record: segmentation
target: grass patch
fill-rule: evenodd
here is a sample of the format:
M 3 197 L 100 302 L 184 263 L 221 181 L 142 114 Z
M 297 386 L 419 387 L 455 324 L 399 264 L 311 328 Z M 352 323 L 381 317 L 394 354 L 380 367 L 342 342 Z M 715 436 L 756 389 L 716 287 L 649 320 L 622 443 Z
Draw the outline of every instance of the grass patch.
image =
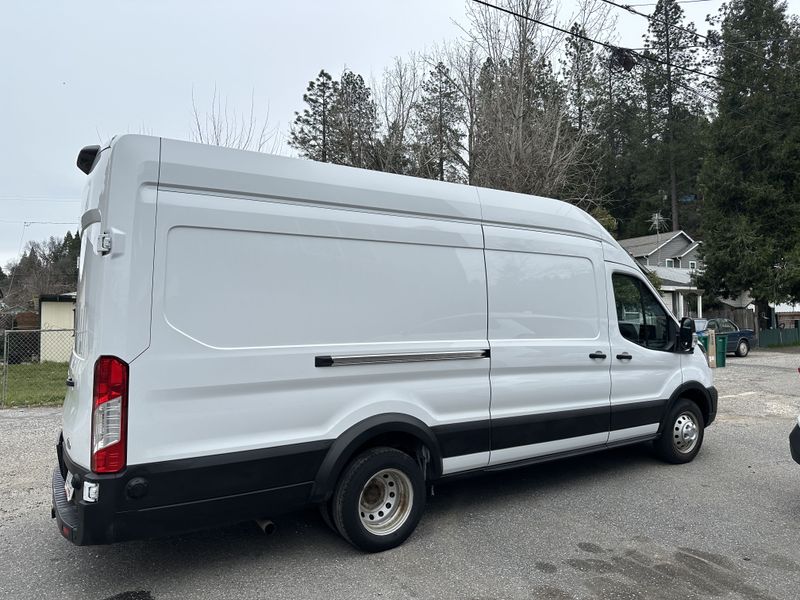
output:
M 68 372 L 68 363 L 44 362 L 36 364 L 16 364 L 8 365 L 7 389 L 4 407 L 53 406 L 62 404 L 65 396 L 65 382 Z

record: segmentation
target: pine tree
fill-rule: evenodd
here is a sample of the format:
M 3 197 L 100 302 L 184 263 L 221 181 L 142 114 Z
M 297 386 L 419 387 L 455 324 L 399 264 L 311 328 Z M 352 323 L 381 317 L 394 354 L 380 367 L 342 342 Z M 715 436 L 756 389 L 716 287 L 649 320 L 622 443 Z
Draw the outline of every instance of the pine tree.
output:
M 589 80 L 590 86 L 587 110 L 591 118 L 590 127 L 595 141 L 594 145 L 600 154 L 598 195 L 609 200 L 609 211 L 618 223 L 618 234 L 624 238 L 647 234 L 647 216 L 664 208 L 662 173 L 662 163 L 658 154 L 659 140 L 648 133 L 647 102 L 642 79 L 646 72 L 639 66 L 634 68 L 629 55 L 615 51 L 602 53 L 598 58 L 599 67 L 596 76 Z
M 464 105 L 450 76 L 449 69 L 440 61 L 422 84 L 422 96 L 417 106 L 415 128 L 416 136 L 415 151 L 416 149 L 418 175 L 425 177 L 451 181 L 459 181 L 463 179 L 460 167 L 461 163 L 457 157 L 464 134 L 459 125 L 464 119 Z
M 594 44 L 578 36 L 586 36 L 586 32 L 578 23 L 574 23 L 570 29 L 574 35 L 567 38 L 566 43 L 566 55 L 564 79 L 567 90 L 567 99 L 573 124 L 580 133 L 585 129 L 589 121 L 586 108 L 591 100 L 591 91 L 596 85 L 595 81 L 596 69 L 596 58 L 594 54 Z
M 331 126 L 329 131 L 330 149 L 329 160 L 335 163 L 370 169 L 373 165 L 372 154 L 377 126 L 376 108 L 371 96 L 371 90 L 365 84 L 362 76 L 347 70 L 342 76 L 331 107 Z
M 800 125 L 796 116 L 800 113 L 800 87 L 797 69 L 800 40 L 796 26 L 786 20 L 785 4 L 772 0 L 733 0 L 721 9 L 721 43 L 714 46 L 717 74 L 723 81 L 718 82 L 718 115 L 710 127 L 710 147 L 701 175 L 706 201 L 704 208 L 704 257 L 706 268 L 702 284 L 710 294 L 731 296 L 748 290 L 756 301 L 760 314 L 766 312 L 767 301 L 800 300 L 800 232 L 796 226 L 800 221 Z
M 664 147 L 666 175 L 664 188 L 669 191 L 673 231 L 680 228 L 678 209 L 678 171 L 684 173 L 676 159 L 678 145 L 685 142 L 678 137 L 678 111 L 686 118 L 690 118 L 693 112 L 691 108 L 699 105 L 694 89 L 698 76 L 688 69 L 697 70 L 699 62 L 697 56 L 698 40 L 693 23 L 686 21 L 684 12 L 677 0 L 658 0 L 645 39 L 645 55 L 655 58 L 658 62 L 648 61 L 643 82 L 647 99 L 647 109 L 648 127 L 651 133 L 660 136 Z
M 296 112 L 295 119 L 290 131 L 289 144 L 298 150 L 303 157 L 324 162 L 332 162 L 331 149 L 332 110 L 338 94 L 339 84 L 323 68 L 315 81 L 310 81 L 302 100 L 308 105 L 302 113 Z

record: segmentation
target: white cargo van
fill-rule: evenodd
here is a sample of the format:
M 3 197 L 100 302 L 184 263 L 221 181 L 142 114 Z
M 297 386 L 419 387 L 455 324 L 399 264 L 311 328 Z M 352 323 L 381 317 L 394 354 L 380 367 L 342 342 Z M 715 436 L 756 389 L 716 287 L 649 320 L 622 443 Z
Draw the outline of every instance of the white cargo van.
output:
M 420 521 L 429 484 L 455 474 L 507 468 L 651 440 L 661 457 L 676 464 L 693 460 L 716 413 L 717 396 L 704 355 L 693 343 L 693 321 L 676 322 L 633 260 L 596 221 L 579 209 L 555 200 L 145 136 L 127 135 L 81 151 L 77 164 L 88 176 L 81 218 L 82 238 L 74 352 L 70 361 L 62 431 L 52 486 L 54 514 L 62 534 L 76 544 L 97 544 L 190 530 L 225 522 L 267 518 L 284 511 L 318 503 L 329 523 L 358 548 L 375 552 L 401 544 Z

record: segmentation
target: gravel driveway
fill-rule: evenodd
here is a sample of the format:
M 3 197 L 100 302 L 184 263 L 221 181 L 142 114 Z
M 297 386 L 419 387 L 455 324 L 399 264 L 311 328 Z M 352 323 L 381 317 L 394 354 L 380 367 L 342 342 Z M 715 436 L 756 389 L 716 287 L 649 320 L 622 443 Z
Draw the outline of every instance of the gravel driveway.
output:
M 62 598 L 138 600 L 178 598 L 512 598 L 582 599 L 635 598 L 797 598 L 800 581 L 800 467 L 789 457 L 788 434 L 800 409 L 800 354 L 761 351 L 742 359 L 728 357 L 728 366 L 715 374 L 720 398 L 718 421 L 708 430 L 704 446 L 696 461 L 686 466 L 664 465 L 653 458 L 647 446 L 626 448 L 523 469 L 440 484 L 416 533 L 400 548 L 376 556 L 358 553 L 327 529 L 314 510 L 281 517 L 275 534 L 266 537 L 252 523 L 173 538 L 100 547 L 74 547 L 60 536 L 50 516 L 49 484 L 61 411 L 50 409 L 4 410 L 0 418 L 0 598 Z

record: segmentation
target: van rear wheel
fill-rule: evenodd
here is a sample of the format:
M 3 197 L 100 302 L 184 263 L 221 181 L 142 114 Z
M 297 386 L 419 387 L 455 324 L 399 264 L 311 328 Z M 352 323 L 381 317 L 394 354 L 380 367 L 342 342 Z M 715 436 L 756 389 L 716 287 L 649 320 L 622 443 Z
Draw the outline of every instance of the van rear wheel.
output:
M 704 422 L 702 414 L 697 405 L 688 399 L 682 398 L 677 402 L 668 415 L 659 438 L 655 440 L 654 445 L 657 454 L 664 461 L 676 464 L 688 463 L 694 459 L 701 447 L 704 435 Z
M 399 450 L 387 447 L 369 449 L 358 456 L 346 467 L 337 485 L 331 504 L 333 521 L 341 535 L 355 547 L 368 552 L 380 552 L 397 546 L 407 539 L 416 527 L 421 517 L 426 499 L 424 478 L 420 467 L 410 456 Z

